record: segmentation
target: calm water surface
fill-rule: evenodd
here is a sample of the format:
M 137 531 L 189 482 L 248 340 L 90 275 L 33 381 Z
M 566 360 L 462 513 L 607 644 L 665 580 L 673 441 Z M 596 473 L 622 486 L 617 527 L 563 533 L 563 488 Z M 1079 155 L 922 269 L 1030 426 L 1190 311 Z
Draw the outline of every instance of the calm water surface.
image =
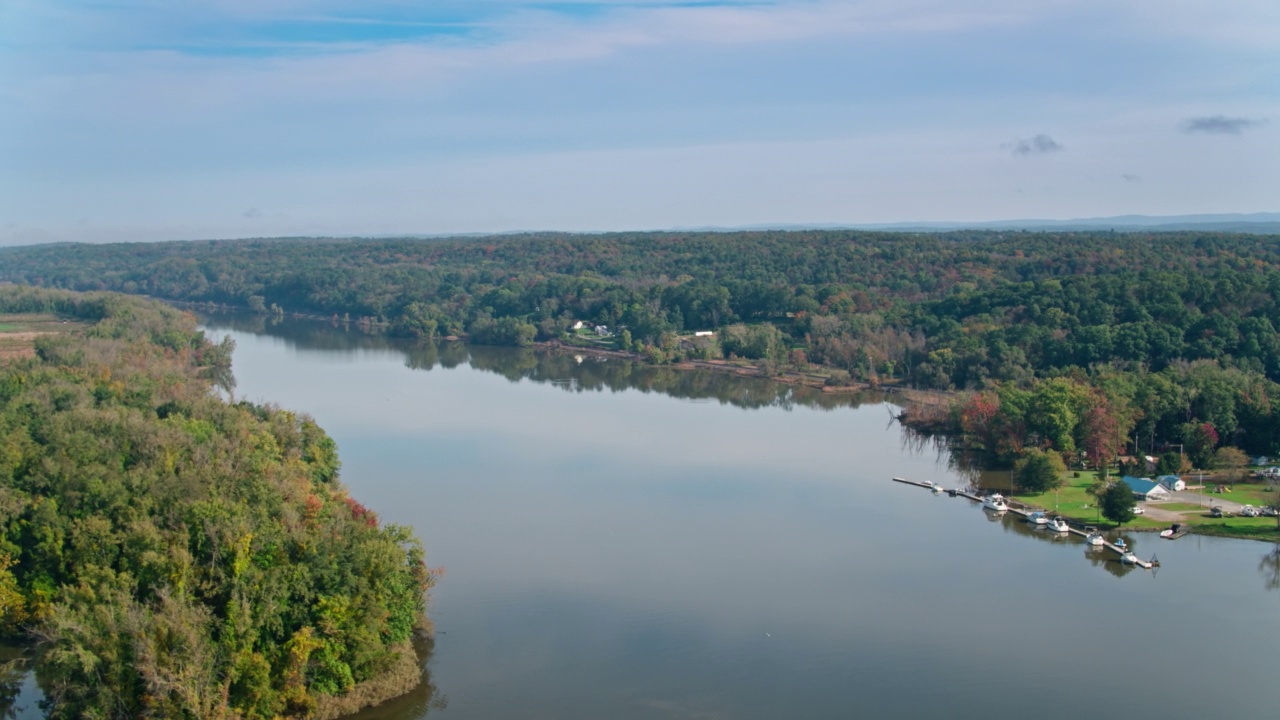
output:
M 1144 533 L 1129 536 L 1143 558 L 1157 552 L 1164 565 L 1155 573 L 1121 567 L 1073 540 L 1053 540 L 1008 517 L 991 519 L 969 502 L 890 482 L 893 475 L 965 485 L 933 448 L 906 440 L 882 399 L 837 399 L 722 375 L 644 369 L 622 362 L 457 345 L 423 349 L 314 324 L 246 325 L 216 316 L 205 321 L 212 334 L 235 337 L 236 396 L 310 412 L 339 443 L 346 485 L 386 521 L 413 525 L 427 546 L 430 564 L 445 566 L 430 609 L 439 633 L 429 663 L 430 685 L 364 717 L 390 720 L 508 718 L 1028 718 L 1274 718 L 1280 715 L 1280 598 L 1262 561 L 1272 548 L 1262 543 L 1190 537 L 1170 543 Z

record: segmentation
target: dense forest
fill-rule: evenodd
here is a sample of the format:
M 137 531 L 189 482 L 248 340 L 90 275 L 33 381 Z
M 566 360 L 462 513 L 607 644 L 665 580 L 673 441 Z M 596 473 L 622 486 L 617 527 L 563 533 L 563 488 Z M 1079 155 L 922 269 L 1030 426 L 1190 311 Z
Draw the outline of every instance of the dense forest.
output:
M 37 337 L 34 357 L 7 359 L 0 367 L 0 632 L 13 639 L 39 639 L 36 666 L 52 718 L 237 718 L 332 717 L 414 687 L 422 674 L 410 642 L 425 625 L 424 595 L 433 578 L 418 541 L 404 527 L 384 526 L 341 485 L 335 444 L 312 420 L 285 410 L 224 400 L 214 387 L 230 385 L 231 343 L 210 343 L 189 315 L 152 301 L 105 293 L 80 294 L 18 287 L 0 288 L 0 313 L 49 313 L 70 321 L 68 332 Z
M 1025 232 L 879 233 L 852 231 L 719 233 L 543 234 L 460 239 L 266 240 L 106 245 L 52 245 L 0 250 L 0 281 L 84 290 L 102 289 L 253 309 L 265 313 L 302 312 L 385 326 L 396 334 L 426 338 L 465 334 L 478 343 L 526 345 L 536 340 L 572 339 L 576 320 L 613 329 L 612 343 L 658 364 L 689 358 L 746 358 L 770 374 L 789 367 L 819 368 L 837 384 L 852 381 L 969 392 L 935 422 L 1010 460 L 1030 447 L 1052 447 L 1074 464 L 1126 451 L 1155 452 L 1171 444 L 1198 447 L 1215 438 L 1196 461 L 1209 463 L 1212 449 L 1233 444 L 1256 454 L 1280 451 L 1271 406 L 1280 376 L 1280 245 L 1273 236 L 1196 233 Z M 714 339 L 688 337 L 695 330 L 716 330 Z M 1051 414 L 1045 398 L 1055 393 L 1060 401 Z

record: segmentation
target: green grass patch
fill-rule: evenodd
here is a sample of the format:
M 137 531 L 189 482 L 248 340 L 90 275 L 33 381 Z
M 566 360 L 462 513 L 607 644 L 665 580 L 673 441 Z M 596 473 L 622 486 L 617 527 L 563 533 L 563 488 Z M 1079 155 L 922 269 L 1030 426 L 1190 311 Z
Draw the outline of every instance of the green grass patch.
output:
M 1221 493 L 1206 492 L 1206 497 L 1215 499 L 1219 498 L 1243 504 L 1252 504 L 1257 506 L 1270 505 L 1277 503 L 1277 495 L 1274 488 L 1265 484 L 1243 484 L 1237 483 L 1232 487 L 1232 491 Z
M 1068 477 L 1062 487 L 1057 490 L 1039 494 L 1014 494 L 1009 497 L 1014 500 L 1043 509 L 1050 514 L 1059 514 L 1079 524 L 1094 525 L 1104 529 L 1114 528 L 1114 524 L 1102 517 L 1097 506 L 1097 500 L 1086 491 L 1097 481 L 1097 473 L 1092 471 L 1081 471 L 1079 477 Z M 1137 516 L 1133 521 L 1126 523 L 1125 527 L 1142 529 L 1166 527 L 1168 523 L 1161 521 L 1150 520 L 1142 516 Z
M 1198 522 L 1193 524 L 1194 532 L 1199 534 L 1226 537 L 1272 541 L 1280 541 L 1280 530 L 1277 530 L 1276 519 L 1272 517 L 1246 518 L 1237 517 L 1209 520 L 1202 523 Z

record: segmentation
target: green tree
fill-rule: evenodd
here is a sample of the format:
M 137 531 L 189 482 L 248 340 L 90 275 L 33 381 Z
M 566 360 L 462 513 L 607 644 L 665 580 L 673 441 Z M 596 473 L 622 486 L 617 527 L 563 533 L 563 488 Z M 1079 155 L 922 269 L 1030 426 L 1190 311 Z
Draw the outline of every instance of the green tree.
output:
M 1213 458 L 1213 468 L 1224 473 L 1228 481 L 1234 483 L 1240 480 L 1249 461 L 1248 457 L 1243 450 L 1233 447 L 1222 447 L 1215 452 Z
M 1182 457 L 1180 453 L 1170 451 L 1163 453 L 1159 458 L 1156 471 L 1159 475 L 1179 474 L 1182 470 Z
M 1034 449 L 1024 451 L 1022 458 L 1015 464 L 1014 479 L 1019 488 L 1036 493 L 1040 493 L 1060 487 L 1063 481 L 1062 476 L 1066 471 L 1065 465 L 1057 452 Z
M 1131 488 L 1123 482 L 1115 482 L 1102 493 L 1101 500 L 1101 511 L 1103 516 L 1118 525 L 1122 525 L 1132 520 L 1136 516 L 1135 512 L 1136 502 Z

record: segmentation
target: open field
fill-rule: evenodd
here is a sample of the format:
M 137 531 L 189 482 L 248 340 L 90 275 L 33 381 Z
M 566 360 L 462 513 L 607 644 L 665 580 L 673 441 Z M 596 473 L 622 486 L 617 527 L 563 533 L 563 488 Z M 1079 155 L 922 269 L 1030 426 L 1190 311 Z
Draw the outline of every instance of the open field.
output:
M 1113 524 L 1101 517 L 1097 510 L 1095 498 L 1087 493 L 1087 489 L 1097 481 L 1095 472 L 1082 472 L 1079 477 L 1069 477 L 1058 491 L 1039 494 L 1013 494 L 1011 499 L 1058 513 L 1078 523 L 1093 524 L 1103 528 L 1113 528 Z M 1249 518 L 1245 517 L 1211 518 L 1206 508 L 1187 503 L 1149 503 L 1150 508 L 1180 513 L 1184 521 L 1197 533 L 1255 539 L 1276 540 L 1280 538 L 1275 517 Z M 1266 499 L 1267 485 L 1236 485 L 1233 492 L 1220 495 L 1210 493 L 1205 496 L 1211 503 L 1213 498 L 1224 497 L 1236 502 L 1263 505 L 1274 501 L 1275 495 L 1271 492 L 1270 501 Z M 1139 515 L 1124 527 L 1135 529 L 1157 529 L 1169 527 L 1170 521 L 1152 519 Z
M 34 356 L 34 342 L 39 335 L 64 332 L 84 326 L 82 322 L 64 319 L 51 314 L 10 314 L 0 316 L 0 361 L 16 358 L 30 357 Z

